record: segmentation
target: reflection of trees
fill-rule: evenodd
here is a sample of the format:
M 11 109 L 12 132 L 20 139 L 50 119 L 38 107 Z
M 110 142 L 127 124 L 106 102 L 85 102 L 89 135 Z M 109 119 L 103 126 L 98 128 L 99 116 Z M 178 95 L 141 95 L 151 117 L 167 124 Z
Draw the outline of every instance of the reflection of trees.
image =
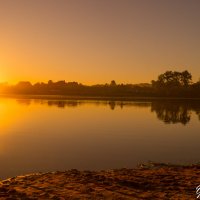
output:
M 64 108 L 65 106 L 70 107 L 77 107 L 79 103 L 80 102 L 74 101 L 65 101 L 59 100 L 61 101 L 49 101 L 47 102 L 48 106 L 56 106 L 60 108 Z
M 119 108 L 123 109 L 123 107 L 149 107 L 151 105 L 150 102 L 140 102 L 128 101 L 130 102 L 122 101 L 116 101 L 112 100 L 108 101 L 96 101 L 78 100 L 50 100 L 46 101 L 44 100 L 40 100 L 42 101 L 37 101 L 41 104 L 47 104 L 49 106 L 56 106 L 61 108 L 70 107 L 75 107 L 87 104 L 95 104 L 97 106 L 109 106 L 111 110 L 113 110 L 117 107 L 121 107 Z
M 116 102 L 115 101 L 111 101 L 107 104 L 109 104 L 111 110 L 114 110 L 116 105 Z
M 164 101 L 158 100 L 149 100 L 123 101 L 116 101 L 112 99 L 108 100 L 66 100 L 58 99 L 60 100 L 52 99 L 20 99 L 16 101 L 20 104 L 24 104 L 28 105 L 32 103 L 38 103 L 43 105 L 54 106 L 61 108 L 70 107 L 74 107 L 74 108 L 82 105 L 93 104 L 97 106 L 106 106 L 112 110 L 114 110 L 117 108 L 122 108 L 120 109 L 132 107 L 145 108 L 152 106 L 151 107 L 151 111 L 156 113 L 158 119 L 162 120 L 163 122 L 167 124 L 171 124 L 180 123 L 185 125 L 186 124 L 190 122 L 192 112 L 196 113 L 200 121 L 200 101 L 198 100 L 162 100 Z
M 116 107 L 120 107 L 122 109 L 125 107 L 149 107 L 151 104 L 151 111 L 156 113 L 157 117 L 165 123 L 167 124 L 171 124 L 180 123 L 185 125 L 190 122 L 191 116 L 191 112 L 194 111 L 198 116 L 200 121 L 200 105 L 198 101 L 188 101 L 190 100 L 184 101 L 165 101 L 167 100 L 161 101 L 152 101 L 152 103 L 145 101 L 141 102 L 137 101 L 135 102 L 127 101 L 95 101 L 63 100 L 49 100 L 46 102 L 48 106 L 56 106 L 60 108 L 71 107 L 76 107 L 87 104 L 94 104 L 98 106 L 100 105 L 103 106 L 109 106 L 111 110 L 115 110 Z M 39 103 L 44 103 L 44 100 Z
M 190 104 L 185 103 L 181 102 L 173 102 L 175 101 L 169 102 L 170 101 L 164 102 L 166 101 L 162 102 L 158 101 L 160 102 L 152 102 L 151 112 L 156 112 L 158 118 L 168 124 L 173 123 L 171 124 L 179 123 L 186 124 L 190 121 L 191 115 L 191 110 L 195 108 Z
M 200 109 L 196 111 L 196 113 L 200 121 Z
M 120 107 L 122 109 L 125 107 L 150 107 L 151 103 L 150 105 L 150 102 L 145 102 L 147 101 L 142 102 L 132 101 L 109 101 L 108 104 L 111 110 L 113 110 L 117 107 Z
M 17 99 L 17 101 L 16 99 L 17 103 L 25 105 L 27 105 L 27 106 L 31 104 L 31 99 Z

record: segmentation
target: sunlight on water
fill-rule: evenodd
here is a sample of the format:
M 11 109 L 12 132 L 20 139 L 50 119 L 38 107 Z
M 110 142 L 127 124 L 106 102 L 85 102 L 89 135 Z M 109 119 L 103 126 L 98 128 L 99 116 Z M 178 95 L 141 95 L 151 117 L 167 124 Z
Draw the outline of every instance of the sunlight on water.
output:
M 134 167 L 139 163 L 151 160 L 157 162 L 166 162 L 187 164 L 199 161 L 199 157 L 200 145 L 199 147 L 200 136 L 199 132 L 200 128 L 199 113 L 200 107 L 198 103 L 171 102 L 136 102 L 92 101 L 74 101 L 48 100 L 12 99 L 0 98 L 0 130 L 1 134 L 0 147 L 0 164 L 1 162 L 0 174 L 2 178 L 34 172 L 43 171 L 65 170 L 73 168 L 82 169 L 92 169 L 90 170 L 129 167 Z
M 15 123 L 18 119 L 23 118 L 23 109 L 19 109 L 21 108 L 16 104 L 16 101 L 5 99 L 0 99 L 0 121 L 1 121 L 0 125 L 1 135 L 5 133 L 3 130 L 5 129 L 3 128 L 7 128 L 7 129 Z

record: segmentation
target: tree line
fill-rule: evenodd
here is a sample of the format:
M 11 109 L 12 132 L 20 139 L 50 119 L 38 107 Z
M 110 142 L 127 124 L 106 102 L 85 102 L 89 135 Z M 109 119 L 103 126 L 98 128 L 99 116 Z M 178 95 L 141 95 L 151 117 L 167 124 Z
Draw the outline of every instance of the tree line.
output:
M 192 80 L 192 75 L 186 70 L 181 72 L 175 71 L 168 71 L 158 76 L 157 80 L 152 80 L 152 83 L 134 84 L 118 84 L 113 80 L 108 84 L 100 84 L 89 86 L 76 82 L 66 82 L 65 80 L 54 82 L 50 80 L 46 83 L 41 82 L 33 84 L 27 81 L 23 81 L 11 86 L 6 84 L 1 84 L 0 89 L 1 93 L 8 94 L 21 94 L 44 95 L 57 95 L 80 96 L 117 97 L 189 97 L 200 97 L 200 81 L 193 83 Z

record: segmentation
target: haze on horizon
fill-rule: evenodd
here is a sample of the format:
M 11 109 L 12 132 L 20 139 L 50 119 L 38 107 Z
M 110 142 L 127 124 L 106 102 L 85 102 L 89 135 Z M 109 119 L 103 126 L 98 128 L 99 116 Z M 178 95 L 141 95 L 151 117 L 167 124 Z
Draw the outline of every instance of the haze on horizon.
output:
M 157 75 L 168 70 L 175 70 L 180 71 L 187 70 L 192 73 L 194 82 L 200 78 L 200 28 L 199 24 L 200 14 L 200 0 L 169 0 L 165 1 L 157 0 L 58 0 L 20 0 L 16 1 L 8 0 L 0 0 L 0 23 L 1 27 L 0 34 L 0 82 L 8 81 L 10 83 L 15 83 L 22 80 L 27 80 L 32 82 L 52 80 L 56 80 L 77 81 L 85 84 L 108 83 L 113 79 L 118 82 L 131 83 L 149 82 L 153 79 L 156 79 Z

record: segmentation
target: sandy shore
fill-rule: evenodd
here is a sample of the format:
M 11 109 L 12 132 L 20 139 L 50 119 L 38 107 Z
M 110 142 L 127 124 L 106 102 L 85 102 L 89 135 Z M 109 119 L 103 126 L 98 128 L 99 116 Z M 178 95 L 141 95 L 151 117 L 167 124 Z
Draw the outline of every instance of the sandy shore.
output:
M 63 172 L 53 172 L 33 174 L 11 178 L 0 182 L 0 199 L 14 200 L 15 199 L 56 199 L 60 200 L 69 199 L 95 199 L 99 200 L 108 199 L 119 199 L 123 200 L 136 199 L 188 199 L 196 199 L 196 188 L 200 183 L 200 165 L 184 166 L 179 166 L 151 163 L 153 164 L 143 165 L 135 169 L 121 169 L 102 171 L 79 171 L 75 169 Z

